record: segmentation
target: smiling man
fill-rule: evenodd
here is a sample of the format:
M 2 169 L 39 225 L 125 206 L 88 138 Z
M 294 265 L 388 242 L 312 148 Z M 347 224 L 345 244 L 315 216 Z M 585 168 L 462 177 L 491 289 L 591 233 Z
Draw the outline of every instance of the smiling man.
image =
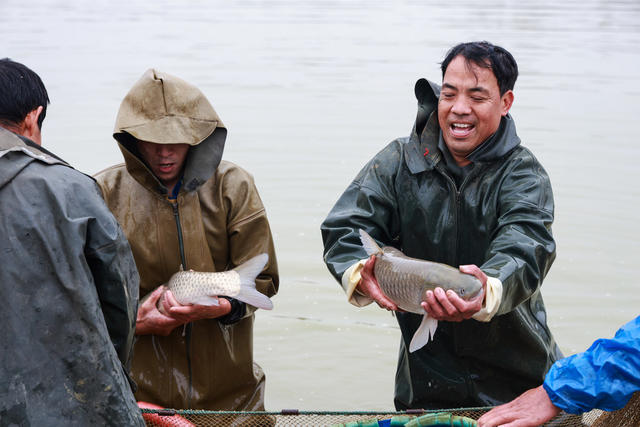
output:
M 96 177 L 106 202 L 120 223 L 130 243 L 140 275 L 140 294 L 143 298 L 138 311 L 132 374 L 139 386 L 135 396 L 139 400 L 171 408 L 222 410 L 264 410 L 265 374 L 253 360 L 253 325 L 255 308 L 233 298 L 221 297 L 218 306 L 192 305 L 180 306 L 168 290 L 163 300 L 164 315 L 157 307 L 169 278 L 181 268 L 198 271 L 217 272 L 230 270 L 262 252 L 269 255 L 269 262 L 256 280 L 257 289 L 271 298 L 278 290 L 278 274 L 273 241 L 265 210 L 251 175 L 239 166 L 221 159 L 228 131 L 210 103 L 198 88 L 174 76 L 149 69 L 131 89 L 122 101 L 116 121 L 114 135 L 126 162 L 101 172 Z
M 394 141 L 377 154 L 361 171 L 336 203 L 321 227 L 326 265 L 345 290 L 349 302 L 360 307 L 375 301 L 380 307 L 395 311 L 402 335 L 395 387 L 396 409 L 469 407 L 499 404 L 510 400 L 529 388 L 540 385 L 549 367 L 562 356 L 548 328 L 540 287 L 555 257 L 555 244 L 551 230 L 554 207 L 550 181 L 544 169 L 529 150 L 522 146 L 509 112 L 514 100 L 513 88 L 518 75 L 517 63 L 506 49 L 485 42 L 461 43 L 450 50 L 441 65 L 442 87 L 423 79 L 418 80 L 415 90 L 418 101 L 418 113 L 411 135 Z M 422 315 L 397 311 L 397 305 L 383 294 L 375 278 L 375 258 L 368 258 L 359 238 L 359 229 L 365 230 L 382 245 L 394 246 L 411 257 L 448 264 L 478 278 L 483 283 L 483 293 L 477 298 L 467 301 L 440 288 L 424 293 L 422 305 L 426 315 L 440 322 L 429 344 L 414 352 L 409 352 L 409 344 L 422 319 Z

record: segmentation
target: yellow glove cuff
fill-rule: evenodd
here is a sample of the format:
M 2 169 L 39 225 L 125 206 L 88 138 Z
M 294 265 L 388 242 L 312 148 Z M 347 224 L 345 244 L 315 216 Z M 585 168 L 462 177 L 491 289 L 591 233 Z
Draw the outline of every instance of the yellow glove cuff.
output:
M 486 287 L 485 297 L 483 307 L 480 311 L 474 314 L 472 318 L 478 321 L 485 322 L 489 322 L 497 312 L 502 298 L 502 292 L 503 288 L 502 283 L 498 278 L 488 277 Z

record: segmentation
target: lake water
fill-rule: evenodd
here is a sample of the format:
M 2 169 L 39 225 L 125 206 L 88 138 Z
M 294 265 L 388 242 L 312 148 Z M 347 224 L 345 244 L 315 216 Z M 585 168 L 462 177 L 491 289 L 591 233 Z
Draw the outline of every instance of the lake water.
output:
M 640 146 L 637 141 L 640 94 L 640 6 L 637 1 L 520 1 L 319 1 L 101 0 L 91 1 L 1 0 L 0 5 L 0 54 L 26 64 L 42 76 L 52 100 L 43 129 L 43 144 L 82 171 L 92 174 L 122 159 L 111 133 L 121 98 L 150 66 L 179 76 L 203 89 L 229 129 L 225 157 L 253 172 L 273 228 L 281 272 L 281 284 L 273 312 L 258 312 L 255 331 L 255 355 L 267 374 L 267 409 L 336 410 L 391 409 L 399 335 L 393 316 L 373 306 L 360 310 L 348 304 L 342 291 L 323 265 L 319 226 L 333 204 L 364 163 L 391 140 L 409 133 L 415 116 L 414 82 L 422 76 L 440 82 L 439 64 L 449 47 L 461 41 L 487 40 L 511 50 L 520 67 L 512 114 L 524 144 L 541 160 L 552 180 L 556 204 L 557 259 L 542 287 L 551 327 L 565 355 L 584 350 L 596 337 L 611 336 L 619 325 L 640 314 L 637 268 L 640 252 Z

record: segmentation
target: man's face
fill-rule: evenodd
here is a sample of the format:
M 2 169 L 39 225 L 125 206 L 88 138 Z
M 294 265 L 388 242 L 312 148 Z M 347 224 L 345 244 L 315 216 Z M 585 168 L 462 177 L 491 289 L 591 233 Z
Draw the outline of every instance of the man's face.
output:
M 445 72 L 438 105 L 438 119 L 445 143 L 459 166 L 465 166 L 471 162 L 465 158 L 497 130 L 502 116 L 507 114 L 513 102 L 513 93 L 511 89 L 501 96 L 497 80 L 491 69 L 478 66 L 472 62 L 468 65 L 464 56 L 457 56 L 449 64 Z
M 137 146 L 142 157 L 150 167 L 154 173 L 167 188 L 171 191 L 178 181 L 187 156 L 189 144 L 159 144 L 143 141 L 138 141 Z

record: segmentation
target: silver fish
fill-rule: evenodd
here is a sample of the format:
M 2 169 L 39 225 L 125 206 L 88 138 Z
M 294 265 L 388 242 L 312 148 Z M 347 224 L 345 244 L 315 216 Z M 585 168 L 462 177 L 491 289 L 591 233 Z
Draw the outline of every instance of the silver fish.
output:
M 256 307 L 269 310 L 273 308 L 273 304 L 270 298 L 256 290 L 255 279 L 265 266 L 268 260 L 268 255 L 264 253 L 252 258 L 232 270 L 220 272 L 179 271 L 173 274 L 167 284 L 167 288 L 171 291 L 177 302 L 183 305 L 195 304 L 204 305 L 219 305 L 217 296 L 228 296 Z M 165 314 L 162 308 L 162 301 L 163 296 L 158 301 L 158 309 Z
M 383 293 L 401 309 L 408 312 L 425 315 L 413 337 L 408 350 L 413 352 L 421 348 L 428 343 L 435 333 L 438 321 L 429 317 L 421 305 L 426 291 L 440 287 L 445 290 L 452 290 L 465 300 L 471 299 L 479 294 L 482 288 L 482 283 L 474 276 L 460 272 L 459 270 L 448 265 L 412 258 L 405 255 L 398 249 L 387 246 L 381 248 L 369 234 L 360 228 L 360 237 L 367 254 L 377 256 L 373 271 Z

